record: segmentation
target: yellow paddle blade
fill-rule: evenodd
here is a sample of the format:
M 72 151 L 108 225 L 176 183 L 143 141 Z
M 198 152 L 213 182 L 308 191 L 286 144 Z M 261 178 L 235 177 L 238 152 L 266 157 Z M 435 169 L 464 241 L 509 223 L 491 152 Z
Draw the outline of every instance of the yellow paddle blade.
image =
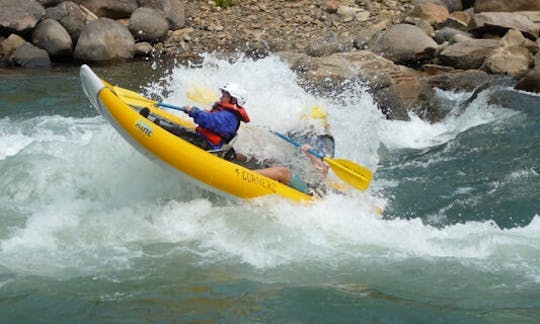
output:
M 359 165 L 354 162 L 344 159 L 331 159 L 327 157 L 323 157 L 324 161 L 327 162 L 337 176 L 342 180 L 354 187 L 361 190 L 366 190 L 369 186 L 372 179 L 372 172 L 368 169 Z
M 207 88 L 200 85 L 192 85 L 189 89 L 186 94 L 188 98 L 189 99 L 199 104 L 204 105 L 209 105 L 217 101 L 218 99 L 215 93 L 211 90 Z
M 188 120 L 183 119 L 175 115 L 170 114 L 165 110 L 161 109 L 157 106 L 158 102 L 147 98 L 137 92 L 108 84 L 106 84 L 120 99 L 120 100 L 129 105 L 141 107 L 147 107 L 155 114 L 159 116 L 163 117 L 184 127 L 192 130 L 196 128 L 195 124 Z
M 112 90 L 122 99 L 122 101 L 129 105 L 137 106 L 139 107 L 156 106 L 157 102 L 153 100 L 149 99 L 138 93 L 134 91 L 126 89 L 116 86 L 112 86 Z

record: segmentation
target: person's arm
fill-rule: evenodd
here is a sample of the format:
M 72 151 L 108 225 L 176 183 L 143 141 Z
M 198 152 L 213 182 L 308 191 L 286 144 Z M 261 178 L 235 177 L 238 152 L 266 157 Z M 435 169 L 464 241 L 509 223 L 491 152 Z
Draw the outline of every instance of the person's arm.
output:
M 308 152 L 313 147 L 309 144 L 305 144 L 300 147 L 301 151 L 305 153 L 308 157 L 315 168 L 317 170 L 323 174 L 325 175 L 327 174 L 329 169 L 329 165 L 325 162 L 314 155 Z
M 196 107 L 190 107 L 189 110 L 187 109 L 189 116 L 192 117 L 196 124 L 213 132 L 222 135 L 231 135 L 235 133 L 239 122 L 238 119 L 234 113 L 229 111 L 210 112 L 202 110 Z

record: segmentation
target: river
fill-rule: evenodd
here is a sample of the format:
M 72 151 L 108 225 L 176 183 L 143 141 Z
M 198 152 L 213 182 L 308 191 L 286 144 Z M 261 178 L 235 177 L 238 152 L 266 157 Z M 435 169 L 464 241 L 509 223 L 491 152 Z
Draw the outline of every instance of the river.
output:
M 247 106 L 255 129 L 284 131 L 297 123 L 304 109 L 316 104 L 327 108 L 336 144 L 336 155 L 356 162 L 375 171 L 369 191 L 332 194 L 310 207 L 276 197 L 237 202 L 189 185 L 171 169 L 164 169 L 137 152 L 93 109 L 81 90 L 78 67 L 56 67 L 50 70 L 0 70 L 0 321 L 4 323 L 112 322 L 285 323 L 434 323 L 439 322 L 482 323 L 537 322 L 540 314 L 540 96 L 499 88 L 486 90 L 460 114 L 451 113 L 442 121 L 431 125 L 412 115 L 410 121 L 385 121 L 362 84 L 352 85 L 322 98 L 303 91 L 295 74 L 275 56 L 256 61 L 241 58 L 231 63 L 209 55 L 202 66 L 182 67 L 170 62 L 136 62 L 110 66 L 91 66 L 98 75 L 113 83 L 180 105 L 189 102 L 185 91 L 194 83 L 214 90 L 227 80 L 242 83 L 250 93 Z M 260 138 L 247 129 L 237 144 L 245 150 L 272 155 Z M 437 91 L 444 109 L 457 111 L 470 94 Z M 374 206 L 385 209 L 382 218 L 373 213 Z

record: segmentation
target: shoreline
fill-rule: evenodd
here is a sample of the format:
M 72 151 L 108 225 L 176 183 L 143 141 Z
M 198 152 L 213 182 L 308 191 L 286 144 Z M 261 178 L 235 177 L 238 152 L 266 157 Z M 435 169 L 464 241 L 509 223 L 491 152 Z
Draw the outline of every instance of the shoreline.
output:
M 390 119 L 407 119 L 410 111 L 433 123 L 446 116 L 433 102 L 435 89 L 470 92 L 507 82 L 508 75 L 516 89 L 540 93 L 540 66 L 539 62 L 540 4 L 531 3 L 528 7 L 516 7 L 501 0 L 485 1 L 434 0 L 428 1 L 390 0 L 379 1 L 359 0 L 237 1 L 232 7 L 222 8 L 207 1 L 190 1 L 168 0 L 141 2 L 130 0 L 125 2 L 84 0 L 74 2 L 58 1 L 46 8 L 34 0 L 16 7 L 13 0 L 0 0 L 5 10 L 0 16 L 1 45 L 0 68 L 49 68 L 54 65 L 79 65 L 83 63 L 105 65 L 141 59 L 155 61 L 172 59 L 183 65 L 200 65 L 202 53 L 212 53 L 230 59 L 241 56 L 257 59 L 273 54 L 287 62 L 304 87 L 320 94 L 342 87 L 344 83 L 359 82 L 366 84 L 381 110 Z M 23 21 L 34 20 L 34 25 L 15 32 L 16 21 L 6 28 L 6 14 Z

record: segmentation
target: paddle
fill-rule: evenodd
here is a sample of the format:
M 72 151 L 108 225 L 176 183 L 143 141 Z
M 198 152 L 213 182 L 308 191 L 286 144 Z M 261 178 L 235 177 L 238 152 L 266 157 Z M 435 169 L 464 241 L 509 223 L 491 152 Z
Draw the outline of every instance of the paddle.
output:
M 178 110 L 185 112 L 185 107 L 177 106 L 170 104 L 149 99 L 133 91 L 118 87 L 119 86 L 112 86 L 113 90 L 119 97 L 123 98 L 125 102 L 136 105 L 141 106 L 150 105 Z
M 332 169 L 337 176 L 345 182 L 360 190 L 365 190 L 369 187 L 372 177 L 372 172 L 368 169 L 353 162 L 345 159 L 332 159 L 325 156 L 314 149 L 311 149 L 307 152 L 326 162 Z M 278 132 L 273 132 L 274 134 L 297 147 L 303 146 L 300 143 Z
M 199 104 L 204 105 L 210 105 L 215 102 L 219 100 L 219 99 L 213 91 L 207 88 L 200 85 L 192 85 L 186 94 L 188 98 L 189 99 Z
M 105 82 L 108 88 L 112 90 L 123 102 L 129 105 L 141 107 L 165 107 L 173 109 L 184 111 L 186 110 L 182 107 L 164 103 L 149 99 L 138 93 L 134 91 L 115 86 Z M 197 126 L 191 122 L 173 115 L 172 115 L 165 110 L 162 110 L 159 114 L 167 119 L 176 123 L 188 129 L 193 129 Z

